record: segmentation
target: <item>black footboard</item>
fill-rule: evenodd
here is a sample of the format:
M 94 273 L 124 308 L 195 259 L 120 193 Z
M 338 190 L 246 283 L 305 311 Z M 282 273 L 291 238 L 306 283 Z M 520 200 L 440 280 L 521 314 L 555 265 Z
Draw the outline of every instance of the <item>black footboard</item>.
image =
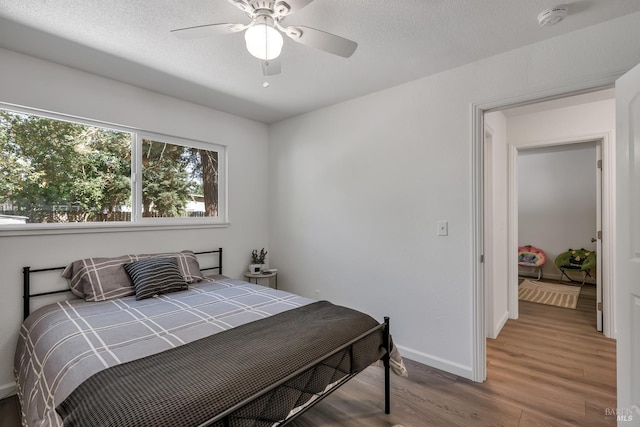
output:
M 238 426 L 270 427 L 287 423 L 327 395 L 386 354 L 384 336 L 388 323 L 379 324 L 371 317 L 355 310 L 319 301 L 238 326 L 174 348 L 99 371 L 77 386 L 56 408 L 65 426 L 89 426 L 170 425 L 176 427 L 208 426 L 213 427 Z
M 382 358 L 384 366 L 384 408 L 385 414 L 390 414 L 390 355 L 391 351 L 390 322 L 389 317 L 385 317 L 383 323 L 375 327 L 330 353 L 302 368 L 268 388 L 221 413 L 209 421 L 198 427 L 230 427 L 234 425 L 233 419 L 244 418 L 243 412 L 253 404 L 280 387 L 286 386 L 286 384 L 323 364 L 328 360 L 344 351 L 352 353 L 354 345 L 382 330 L 383 345 L 386 351 Z M 277 425 L 280 427 L 288 425 L 308 410 L 328 396 L 357 375 L 360 371 L 346 375 L 323 393 L 318 395 L 293 415 L 282 421 Z M 265 421 L 267 425 L 274 425 L 273 421 Z

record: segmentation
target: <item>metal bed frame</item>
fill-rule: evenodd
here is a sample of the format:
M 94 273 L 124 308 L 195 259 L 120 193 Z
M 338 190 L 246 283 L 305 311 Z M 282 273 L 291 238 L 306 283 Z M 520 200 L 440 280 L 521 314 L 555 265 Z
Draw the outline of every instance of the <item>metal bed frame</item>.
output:
M 234 406 L 222 412 L 215 417 L 197 427 L 209 427 L 221 421 L 225 427 L 230 427 L 235 413 L 264 395 L 274 390 L 299 375 L 317 366 L 340 351 L 348 350 L 352 358 L 353 354 L 353 345 L 372 334 L 382 331 L 385 353 L 382 358 L 384 369 L 384 406 L 385 414 L 390 414 L 390 355 L 391 351 L 390 318 L 384 316 L 384 322 L 367 331 L 336 349 L 296 371 L 265 389 L 248 398 Z M 35 273 L 62 270 L 67 267 L 59 267 L 32 269 L 27 265 L 23 270 L 23 315 L 25 320 L 30 313 L 30 299 L 43 296 L 70 292 L 69 288 L 45 292 L 31 293 L 30 284 L 30 274 Z M 277 426 L 285 426 L 294 420 L 357 375 L 359 371 L 347 375 L 336 383 L 328 390 L 309 401 L 295 414 L 279 422 Z M 193 252 L 197 255 L 210 254 L 218 254 L 217 266 L 201 268 L 201 271 L 217 270 L 218 274 L 222 274 L 222 260 L 223 248 L 218 248 L 217 250 Z
M 69 288 L 45 292 L 36 293 L 32 294 L 30 288 L 31 284 L 30 279 L 30 274 L 35 273 L 60 270 L 64 270 L 67 266 L 59 267 L 32 269 L 28 266 L 23 267 L 23 268 L 23 320 L 27 318 L 30 313 L 30 299 L 36 297 L 72 292 Z M 214 253 L 218 253 L 218 265 L 214 267 L 201 268 L 200 271 L 218 270 L 218 274 L 222 274 L 222 259 L 223 249 L 219 248 L 216 250 L 194 252 L 195 255 L 209 254 Z

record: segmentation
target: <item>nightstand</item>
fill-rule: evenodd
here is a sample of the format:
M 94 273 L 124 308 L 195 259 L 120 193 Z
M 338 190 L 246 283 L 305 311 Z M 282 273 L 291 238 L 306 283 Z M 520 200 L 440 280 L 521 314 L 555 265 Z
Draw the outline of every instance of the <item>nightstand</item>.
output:
M 259 279 L 267 279 L 267 286 L 271 287 L 270 286 L 270 280 L 271 278 L 275 278 L 275 288 L 277 291 L 278 287 L 277 276 L 278 272 L 259 273 L 255 273 L 245 272 L 244 275 L 248 280 L 251 284 L 252 283 L 258 284 Z M 255 279 L 254 283 L 251 279 Z

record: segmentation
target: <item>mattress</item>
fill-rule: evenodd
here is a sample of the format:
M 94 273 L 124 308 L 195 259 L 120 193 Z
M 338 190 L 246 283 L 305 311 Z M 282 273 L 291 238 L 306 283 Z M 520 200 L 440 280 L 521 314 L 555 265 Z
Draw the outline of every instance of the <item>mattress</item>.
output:
M 223 278 L 214 281 L 208 280 L 192 285 L 189 290 L 138 301 L 132 296 L 100 302 L 86 302 L 82 300 L 65 301 L 43 307 L 31 314 L 21 326 L 14 363 L 18 394 L 21 402 L 23 426 L 61 426 L 62 422 L 55 409 L 75 388 L 96 373 L 113 366 L 145 357 L 257 320 L 312 303 L 311 299 L 234 279 Z

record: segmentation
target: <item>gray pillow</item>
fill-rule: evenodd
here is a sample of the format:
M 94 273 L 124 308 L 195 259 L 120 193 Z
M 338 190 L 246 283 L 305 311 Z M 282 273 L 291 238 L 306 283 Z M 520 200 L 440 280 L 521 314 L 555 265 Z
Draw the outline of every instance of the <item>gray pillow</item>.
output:
M 178 268 L 177 258 L 149 258 L 124 265 L 125 270 L 131 278 L 135 289 L 136 300 L 140 300 L 152 297 L 157 295 L 186 290 L 188 286 Z
M 123 267 L 124 264 L 129 263 L 138 259 L 135 255 L 125 255 L 120 257 L 88 258 L 74 261 L 68 265 L 62 273 L 62 277 L 68 279 L 71 291 L 77 296 L 93 302 L 133 295 L 135 292 L 130 279 Z
M 198 259 L 192 250 L 184 250 L 179 252 L 174 252 L 137 255 L 138 259 L 163 257 L 161 258 L 175 258 L 179 269 L 183 276 L 185 281 L 189 284 L 197 282 L 205 278 L 204 274 L 200 271 Z
M 180 252 L 134 255 L 126 255 L 118 257 L 88 258 L 74 261 L 68 265 L 61 276 L 69 280 L 71 292 L 87 301 L 101 301 L 135 294 L 135 290 L 129 276 L 124 269 L 124 264 L 148 258 L 175 258 L 179 269 L 187 283 L 194 283 L 205 278 L 200 270 L 198 260 L 193 251 L 185 250 Z

